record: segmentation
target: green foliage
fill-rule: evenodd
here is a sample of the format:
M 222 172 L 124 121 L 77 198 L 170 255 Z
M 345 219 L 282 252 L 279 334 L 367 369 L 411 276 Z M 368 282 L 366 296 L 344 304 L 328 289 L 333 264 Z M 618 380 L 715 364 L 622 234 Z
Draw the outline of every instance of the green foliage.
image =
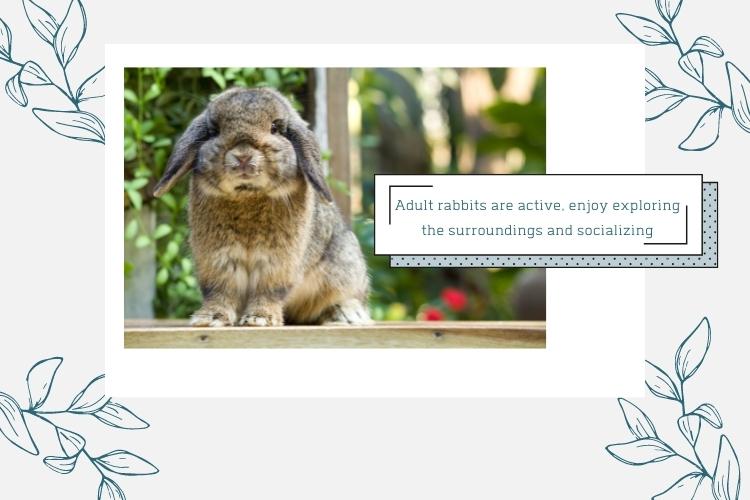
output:
M 493 130 L 479 138 L 477 145 L 477 154 L 505 153 L 514 148 L 521 150 L 525 156 L 525 163 L 520 173 L 545 173 L 546 157 L 546 78 L 544 70 L 540 69 L 531 100 L 527 103 L 520 103 L 499 99 L 492 105 L 483 111 L 485 115 L 495 126 Z
M 418 174 L 439 173 L 432 162 L 429 147 L 424 140 L 423 115 L 424 103 L 420 95 L 421 70 L 410 68 L 393 69 L 357 69 L 352 73 L 358 89 L 357 99 L 361 108 L 362 126 L 357 146 L 361 149 L 362 167 L 362 195 L 363 213 L 354 220 L 354 228 L 367 259 L 372 285 L 370 307 L 375 320 L 395 320 L 420 318 L 427 309 L 439 309 L 445 319 L 497 320 L 514 318 L 510 302 L 511 290 L 522 269 L 471 269 L 391 268 L 388 256 L 373 256 L 373 173 L 409 173 Z M 544 173 L 546 160 L 546 105 L 544 68 L 537 70 L 529 102 L 521 103 L 505 99 L 499 91 L 506 82 L 509 71 L 504 68 L 487 69 L 492 86 L 498 92 L 495 101 L 481 111 L 482 127 L 472 126 L 478 136 L 468 137 L 469 120 L 461 106 L 459 70 L 445 69 L 440 71 L 441 82 L 440 101 L 448 129 L 447 140 L 451 155 L 447 173 L 459 173 L 459 160 L 462 149 L 475 140 L 476 155 L 503 155 L 513 150 L 521 150 L 524 160 L 518 173 Z M 448 287 L 459 290 L 467 296 L 466 307 L 459 311 L 452 311 L 441 296 Z
M 126 210 L 141 211 L 146 207 L 155 213 L 156 223 L 153 228 L 145 227 L 140 217 L 132 217 L 125 229 L 125 239 L 133 242 L 136 249 L 155 245 L 157 261 L 155 311 L 157 317 L 186 317 L 200 305 L 201 296 L 193 271 L 187 243 L 188 231 L 186 214 L 187 200 L 187 183 L 180 183 L 169 193 L 158 199 L 152 196 L 152 189 L 163 173 L 172 145 L 189 123 L 205 106 L 212 96 L 231 86 L 268 86 L 276 88 L 287 95 L 299 110 L 301 105 L 295 96 L 305 94 L 307 71 L 300 68 L 125 68 L 125 127 L 124 148 L 125 166 L 124 201 Z M 132 274 L 133 266 L 126 254 L 125 276 Z

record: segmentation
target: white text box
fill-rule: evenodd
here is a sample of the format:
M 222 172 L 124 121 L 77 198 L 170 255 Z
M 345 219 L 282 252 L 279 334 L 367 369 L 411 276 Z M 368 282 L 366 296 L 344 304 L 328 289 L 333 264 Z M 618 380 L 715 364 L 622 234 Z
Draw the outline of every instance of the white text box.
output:
M 386 255 L 700 255 L 702 248 L 702 177 L 698 175 L 377 175 L 375 185 L 375 253 Z

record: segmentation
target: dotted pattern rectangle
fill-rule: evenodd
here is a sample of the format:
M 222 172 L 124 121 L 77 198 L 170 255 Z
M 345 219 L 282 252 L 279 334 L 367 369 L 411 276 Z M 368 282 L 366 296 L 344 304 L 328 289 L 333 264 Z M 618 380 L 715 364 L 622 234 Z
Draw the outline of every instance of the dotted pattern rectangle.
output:
M 391 267 L 426 267 L 430 268 L 443 267 L 459 268 L 464 267 L 526 267 L 561 268 L 617 268 L 621 267 L 632 268 L 718 268 L 718 182 L 703 182 L 703 253 L 699 256 L 645 256 L 641 255 L 627 256 L 463 256 L 391 256 L 390 261 Z

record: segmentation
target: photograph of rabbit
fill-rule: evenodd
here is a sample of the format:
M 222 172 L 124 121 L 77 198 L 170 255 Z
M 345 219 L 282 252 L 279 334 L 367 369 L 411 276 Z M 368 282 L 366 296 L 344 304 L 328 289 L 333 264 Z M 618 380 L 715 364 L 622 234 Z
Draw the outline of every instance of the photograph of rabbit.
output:
M 390 268 L 388 257 L 373 255 L 373 174 L 536 174 L 545 172 L 546 115 L 545 68 L 126 68 L 124 96 L 125 347 L 545 347 L 545 269 L 425 268 Z

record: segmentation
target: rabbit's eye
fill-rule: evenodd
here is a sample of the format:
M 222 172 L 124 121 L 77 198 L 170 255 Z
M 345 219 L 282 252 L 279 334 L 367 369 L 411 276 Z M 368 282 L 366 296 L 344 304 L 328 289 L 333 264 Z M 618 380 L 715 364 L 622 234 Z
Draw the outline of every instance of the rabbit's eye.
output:
M 271 123 L 271 133 L 274 134 L 280 133 L 282 129 L 282 125 L 279 120 L 277 120 Z

